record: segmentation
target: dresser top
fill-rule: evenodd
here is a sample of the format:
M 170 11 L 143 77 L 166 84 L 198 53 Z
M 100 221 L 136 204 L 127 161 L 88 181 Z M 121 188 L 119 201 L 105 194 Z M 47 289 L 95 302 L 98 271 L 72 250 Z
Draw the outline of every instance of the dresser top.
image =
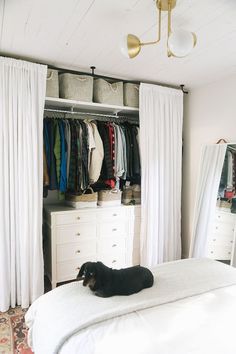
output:
M 91 211 L 106 210 L 119 208 L 126 209 L 137 209 L 141 208 L 141 205 L 124 205 L 122 204 L 118 206 L 114 206 L 104 207 L 98 206 L 95 208 L 84 208 L 76 209 L 72 207 L 68 206 L 64 204 L 46 204 L 45 206 L 44 204 L 44 209 L 47 213 L 51 213 L 72 212 L 72 211 L 76 212 L 87 211 Z

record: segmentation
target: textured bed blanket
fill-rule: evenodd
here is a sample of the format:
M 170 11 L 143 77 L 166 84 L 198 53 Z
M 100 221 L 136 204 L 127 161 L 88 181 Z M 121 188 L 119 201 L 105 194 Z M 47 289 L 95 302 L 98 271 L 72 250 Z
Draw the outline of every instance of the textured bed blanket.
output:
M 129 296 L 117 296 L 109 298 L 100 298 L 95 296 L 88 288 L 84 288 L 81 283 L 75 282 L 59 287 L 37 299 L 29 309 L 26 315 L 26 323 L 29 328 L 29 343 L 35 354 L 49 354 L 58 353 L 63 344 L 74 334 L 94 324 L 119 316 L 143 309 L 152 307 L 164 304 L 207 292 L 211 290 L 220 288 L 236 284 L 236 269 L 224 264 L 218 262 L 205 259 L 200 260 L 196 259 L 184 260 L 166 263 L 157 266 L 153 271 L 155 280 L 152 288 L 146 289 L 137 294 Z

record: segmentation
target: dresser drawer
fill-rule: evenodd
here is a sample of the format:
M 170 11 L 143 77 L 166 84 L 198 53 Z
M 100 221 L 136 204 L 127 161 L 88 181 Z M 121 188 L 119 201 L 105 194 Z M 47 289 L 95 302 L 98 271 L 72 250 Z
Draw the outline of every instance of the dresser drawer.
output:
M 105 238 L 100 238 L 98 242 L 98 253 L 101 254 L 113 252 L 112 253 L 120 252 L 124 253 L 125 251 L 125 238 L 121 237 L 103 237 Z
M 224 212 L 226 213 L 220 212 L 216 212 L 215 217 L 216 223 L 217 221 L 227 223 L 233 225 L 234 225 L 236 220 L 236 216 L 235 214 Z
M 209 245 L 208 248 L 207 253 L 207 257 L 218 260 L 230 260 L 231 258 L 232 250 L 232 246 L 221 246 L 215 245 L 217 246 L 211 245 Z
M 219 234 L 215 233 L 210 236 L 208 240 L 208 244 L 209 246 L 212 245 L 227 246 L 232 247 L 233 242 L 234 238 L 234 236 L 233 234 L 229 235 L 225 234 Z
M 125 254 L 121 253 L 120 253 L 113 254 L 104 254 L 99 256 L 98 260 L 102 262 L 107 266 L 111 268 L 120 269 L 120 268 L 124 268 L 126 267 L 125 260 Z
M 93 256 L 89 256 L 87 257 L 81 258 L 78 260 L 74 260 L 62 262 L 57 263 L 56 270 L 56 276 L 57 282 L 60 282 L 75 279 L 78 273 L 79 273 L 79 269 L 83 264 L 84 263 L 90 261 L 96 261 L 96 257 L 94 254 Z
M 95 238 L 96 236 L 96 224 L 94 223 L 79 223 L 78 225 L 68 226 L 62 227 L 64 226 L 58 227 L 56 229 L 56 239 L 57 244 L 66 243 L 77 242 L 82 239 L 91 238 Z
M 125 236 L 128 234 L 128 230 L 127 223 L 124 221 L 113 221 L 115 222 L 100 223 L 98 226 L 99 231 L 99 235 L 100 237 L 113 236 Z
M 97 213 L 98 219 L 98 221 L 111 221 L 119 219 L 123 219 L 126 218 L 126 212 L 125 207 L 122 207 L 118 208 L 107 208 L 103 210 L 100 210 L 98 214 Z
M 83 222 L 96 222 L 96 212 L 92 211 L 74 211 L 70 212 L 67 212 L 60 214 L 55 215 L 56 225 L 57 226 L 61 225 L 76 224 Z
M 215 234 L 224 235 L 233 235 L 234 233 L 234 231 L 235 225 L 231 223 L 220 222 L 216 222 L 213 226 L 212 228 L 212 232 Z
M 57 262 L 61 262 L 62 261 L 82 258 L 87 256 L 96 254 L 96 241 L 94 240 L 86 240 L 88 241 L 83 241 L 75 243 L 69 243 L 57 245 L 56 250 L 57 258 Z

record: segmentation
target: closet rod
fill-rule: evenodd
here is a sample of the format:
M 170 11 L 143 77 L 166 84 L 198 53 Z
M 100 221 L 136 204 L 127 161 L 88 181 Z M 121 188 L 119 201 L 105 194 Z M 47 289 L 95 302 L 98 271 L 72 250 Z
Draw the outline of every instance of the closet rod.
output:
M 92 112 L 86 112 L 74 111 L 70 111 L 54 109 L 45 108 L 44 111 L 51 112 L 67 114 L 74 115 L 72 114 L 85 115 L 89 115 L 101 117 L 115 118 L 120 119 L 118 118 L 133 119 L 138 119 L 138 117 L 132 116 L 122 116 L 115 114 L 111 115 L 105 114 L 96 113 Z
M 66 73 L 78 74 L 87 75 L 93 76 L 97 78 L 103 78 L 108 80 L 117 81 L 122 81 L 125 83 L 133 83 L 138 84 L 143 83 L 152 84 L 175 89 L 180 90 L 185 94 L 189 92 L 184 89 L 184 85 L 173 85 L 161 82 L 158 82 L 149 80 L 139 81 L 141 80 L 124 79 L 120 77 L 117 78 L 115 77 L 106 76 L 97 74 L 93 74 L 89 72 L 79 71 L 64 68 L 60 68 L 47 63 L 47 62 L 43 61 L 39 61 L 38 59 L 26 56 L 20 56 L 3 52 L 1 54 L 2 57 L 11 58 L 13 58 L 18 60 L 22 60 L 34 63 L 37 63 L 41 65 L 47 65 L 48 67 L 49 68 L 61 71 L 61 72 Z

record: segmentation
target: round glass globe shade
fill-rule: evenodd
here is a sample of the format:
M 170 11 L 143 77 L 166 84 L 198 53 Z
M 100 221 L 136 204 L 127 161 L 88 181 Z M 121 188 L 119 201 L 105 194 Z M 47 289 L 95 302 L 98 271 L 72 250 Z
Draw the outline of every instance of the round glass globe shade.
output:
M 174 57 L 184 57 L 188 55 L 194 47 L 194 35 L 190 32 L 180 29 L 179 29 L 175 31 L 169 36 L 168 43 L 168 47 Z

